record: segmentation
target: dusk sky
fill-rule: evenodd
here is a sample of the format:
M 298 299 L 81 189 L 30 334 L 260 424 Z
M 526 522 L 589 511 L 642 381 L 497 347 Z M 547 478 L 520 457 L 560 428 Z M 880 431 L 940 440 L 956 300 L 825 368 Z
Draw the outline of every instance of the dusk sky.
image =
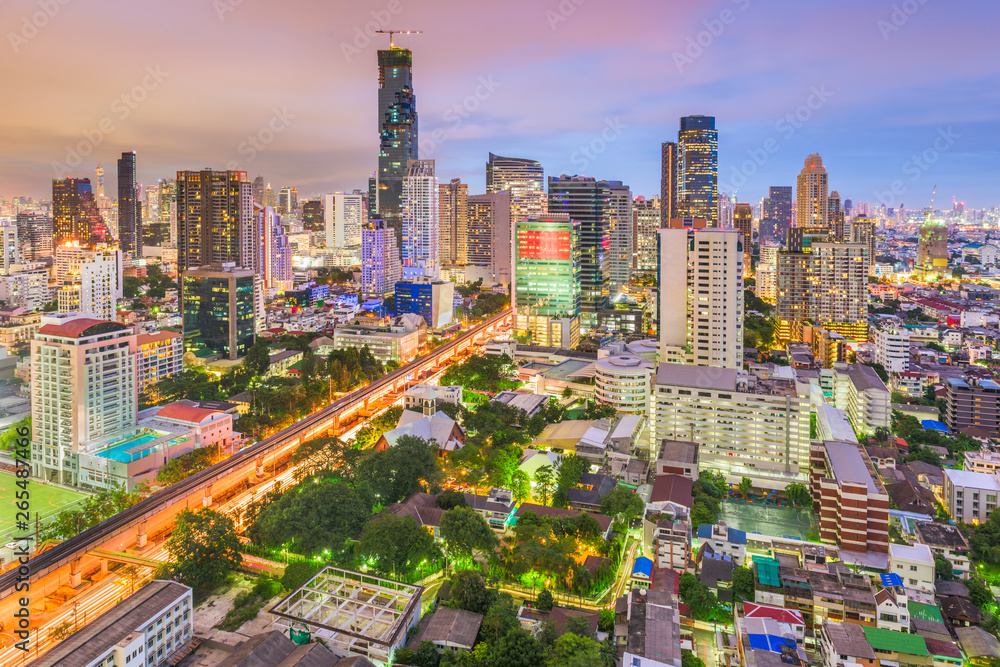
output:
M 110 196 L 115 194 L 115 161 L 122 150 L 137 150 L 139 180 L 149 184 L 183 169 L 236 167 L 275 186 L 298 186 L 299 197 L 364 187 L 377 162 L 377 49 L 387 46 L 387 35 L 358 38 L 367 24 L 424 31 L 396 37 L 396 44 L 412 49 L 422 157 L 436 159 L 439 179 L 462 178 L 473 192 L 484 192 L 487 153 L 539 159 L 547 176 L 568 173 L 625 181 L 637 196 L 659 194 L 661 141 L 676 140 L 681 115 L 704 114 L 718 118 L 720 191 L 738 189 L 738 200 L 757 202 L 770 185 L 793 185 L 806 155 L 819 151 L 830 174 L 830 188 L 855 201 L 874 201 L 899 180 L 891 205 L 925 206 L 936 183 L 938 206 L 949 206 L 953 196 L 976 208 L 1000 205 L 1000 4 L 993 0 L 843 0 L 836 2 L 773 0 L 676 1 L 532 0 L 477 2 L 450 0 L 285 0 L 0 0 L 2 98 L 0 102 L 0 194 L 50 198 L 53 176 L 92 177 L 95 164 L 103 161 Z M 261 150 L 250 150 L 249 136 L 261 138 Z

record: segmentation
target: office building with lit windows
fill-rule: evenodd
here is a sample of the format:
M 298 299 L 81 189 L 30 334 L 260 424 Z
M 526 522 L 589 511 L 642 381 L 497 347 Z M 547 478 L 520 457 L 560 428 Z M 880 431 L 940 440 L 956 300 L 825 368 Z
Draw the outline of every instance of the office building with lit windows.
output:
M 54 244 L 59 245 L 68 241 L 75 241 L 84 244 L 106 241 L 109 236 L 92 191 L 89 179 L 66 178 L 52 181 L 52 207 Z
M 634 271 L 641 272 L 651 272 L 657 269 L 657 232 L 661 223 L 661 200 L 655 196 L 649 200 L 640 197 L 634 198 L 632 206 L 635 248 L 634 257 Z
M 609 294 L 613 299 L 630 280 L 632 275 L 635 250 L 635 234 L 632 205 L 632 197 L 629 188 L 619 181 L 609 182 L 610 195 L 609 200 L 609 251 L 608 255 L 609 269 Z
M 439 258 L 442 265 L 465 265 L 468 251 L 468 185 L 464 183 L 458 178 L 454 178 L 448 183 L 439 183 L 439 241 L 440 245 Z
M 797 177 L 796 194 L 796 212 L 795 227 L 803 227 L 830 228 L 829 213 L 829 188 L 827 172 L 818 153 L 814 153 L 807 157 L 803 168 Z
M 184 271 L 181 278 L 181 307 L 186 351 L 205 352 L 219 355 L 223 358 L 235 360 L 244 356 L 255 341 L 255 271 L 238 268 L 231 264 L 203 267 Z
M 677 147 L 677 212 L 671 217 L 700 218 L 706 219 L 711 227 L 718 226 L 718 132 L 715 127 L 715 118 L 710 116 L 694 115 L 681 118 Z
M 135 257 L 142 255 L 143 230 L 142 225 L 142 207 L 139 195 L 139 187 L 136 174 L 136 152 L 123 152 L 117 163 L 118 201 L 118 234 L 122 251 L 128 256 Z
M 176 176 L 176 191 L 178 272 L 209 265 L 231 263 L 241 268 L 259 270 L 260 252 L 262 235 L 256 225 L 250 184 L 245 171 L 215 171 L 207 169 L 200 171 L 177 171 Z
M 515 223 L 514 295 L 512 301 L 515 308 L 515 329 L 520 335 L 529 336 L 535 345 L 573 348 L 579 343 L 579 323 L 581 300 L 580 224 L 568 215 L 547 214 Z
M 514 222 L 545 214 L 548 210 L 543 169 L 538 161 L 522 158 L 504 157 L 490 153 L 486 169 L 486 192 L 490 194 L 504 192 L 510 192 L 510 220 Z
M 490 276 L 494 282 L 509 286 L 512 278 L 512 256 L 511 191 L 498 192 L 467 196 L 467 266 L 489 267 Z
M 403 180 L 407 173 L 409 161 L 418 160 L 418 121 L 412 75 L 412 51 L 401 48 L 392 48 L 377 51 L 379 82 L 377 116 L 379 139 L 378 170 L 374 185 L 377 189 L 377 196 L 371 204 L 377 203 L 377 215 L 393 230 L 398 244 L 402 242 Z
M 610 202 L 612 186 L 621 187 L 620 182 L 597 181 L 594 177 L 563 176 L 549 177 L 548 208 L 550 214 L 564 214 L 579 223 L 581 284 L 580 328 L 585 333 L 597 326 L 599 312 L 608 307 L 610 270 L 609 240 L 611 211 Z
M 429 328 L 439 328 L 450 324 L 454 318 L 454 309 L 453 305 L 455 284 L 451 282 L 437 281 L 427 278 L 416 278 L 410 281 L 399 282 L 395 284 L 395 315 L 401 315 L 411 313 L 421 316 Z

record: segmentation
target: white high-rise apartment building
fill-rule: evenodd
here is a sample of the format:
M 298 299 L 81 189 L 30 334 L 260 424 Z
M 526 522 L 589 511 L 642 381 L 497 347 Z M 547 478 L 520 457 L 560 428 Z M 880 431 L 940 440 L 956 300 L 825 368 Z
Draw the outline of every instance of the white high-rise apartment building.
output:
M 293 288 L 293 279 L 292 253 L 287 234 L 281 223 L 281 216 L 269 207 L 260 207 L 255 204 L 255 213 L 260 219 L 258 225 L 263 235 L 263 250 L 260 271 L 262 291 L 266 290 L 269 297 L 275 293 L 281 293 Z
M 394 230 L 382 219 L 373 219 L 362 229 L 362 298 L 379 298 L 393 294 L 395 283 L 400 280 L 400 270 L 399 251 Z
M 57 294 L 58 312 L 65 313 L 77 311 L 104 320 L 114 321 L 117 317 L 117 303 L 123 296 L 123 271 L 121 249 L 104 249 L 94 251 L 86 250 L 71 253 L 68 258 L 66 271 L 62 276 L 62 285 Z
M 79 485 L 78 453 L 100 450 L 107 440 L 137 426 L 136 364 L 137 335 L 120 323 L 101 320 L 75 313 L 42 316 L 42 327 L 31 342 L 31 403 L 32 425 L 31 461 L 35 476 L 51 481 L 72 485 Z
M 12 266 L 22 264 L 21 249 L 18 241 L 17 226 L 14 221 L 4 220 L 0 222 L 0 262 L 2 262 L 2 266 L 0 266 L 0 274 L 5 275 L 10 275 Z
M 402 246 L 401 250 L 402 278 L 406 280 L 422 276 L 434 278 L 438 277 L 440 267 L 439 260 L 439 183 L 435 173 L 435 160 L 409 160 L 407 164 L 407 172 L 402 185 Z
M 362 227 L 366 220 L 363 195 L 357 194 L 346 194 L 338 192 L 324 195 L 324 217 L 326 241 L 326 248 L 355 248 L 361 245 L 361 233 Z
M 742 236 L 737 229 L 704 228 L 700 229 L 669 228 L 659 230 L 659 325 L 661 361 L 724 368 L 738 369 L 742 367 L 743 347 L 743 259 Z
M 882 365 L 885 370 L 890 373 L 901 373 L 909 371 L 909 332 L 901 331 L 893 327 L 876 328 L 875 335 L 875 363 Z
M 645 272 L 655 271 L 657 267 L 657 232 L 661 225 L 660 204 L 660 198 L 655 196 L 650 199 L 639 197 L 633 200 L 633 216 L 635 241 L 634 270 Z
M 620 182 L 609 182 L 610 190 L 609 208 L 610 212 L 609 220 L 610 252 L 609 291 L 613 299 L 631 279 L 633 267 L 633 257 L 635 252 L 634 239 L 632 197 L 629 188 Z

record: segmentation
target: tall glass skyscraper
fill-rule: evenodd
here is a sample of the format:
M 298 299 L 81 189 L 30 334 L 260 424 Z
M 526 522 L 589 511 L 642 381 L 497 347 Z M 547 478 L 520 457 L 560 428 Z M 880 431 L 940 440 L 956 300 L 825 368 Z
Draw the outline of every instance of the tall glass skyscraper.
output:
M 403 179 L 406 175 L 408 161 L 418 159 L 418 122 L 415 97 L 412 82 L 412 53 L 409 49 L 391 48 L 378 51 L 379 80 L 378 103 L 378 122 L 380 141 L 378 164 L 378 213 L 388 226 L 396 231 L 397 242 L 401 242 L 402 190 Z
M 791 186 L 770 186 L 769 192 L 761 226 L 761 236 L 781 243 L 785 242 L 788 231 L 792 225 L 793 194 Z
M 209 171 L 179 171 L 176 175 L 176 205 L 178 236 L 178 271 L 215 264 L 232 263 L 239 267 L 260 270 L 261 234 L 255 223 L 251 186 L 245 171 Z
M 66 178 L 52 180 L 52 209 L 54 241 L 57 246 L 69 241 L 76 241 L 83 245 L 106 241 L 108 234 L 103 218 L 98 208 L 89 179 Z
M 117 163 L 118 193 L 118 214 L 120 245 L 123 252 L 132 257 L 139 257 L 142 253 L 142 218 L 136 172 L 136 153 L 132 152 L 123 152 Z
M 544 186 L 544 174 L 541 164 L 535 160 L 499 156 L 490 153 L 486 171 L 487 194 L 507 191 L 511 192 L 511 223 L 531 217 L 546 213 L 546 202 Z
M 677 179 L 678 177 L 677 196 L 678 217 L 707 219 L 709 227 L 718 226 L 718 133 L 715 127 L 715 118 L 710 116 L 694 115 L 681 118 L 677 152 L 678 160 Z
M 608 305 L 609 297 L 610 261 L 605 261 L 610 255 L 611 184 L 606 181 L 597 181 L 592 177 L 569 176 L 549 177 L 548 210 L 550 214 L 561 213 L 569 215 L 571 219 L 580 223 L 581 275 L 581 328 L 585 333 L 597 325 L 598 313 Z

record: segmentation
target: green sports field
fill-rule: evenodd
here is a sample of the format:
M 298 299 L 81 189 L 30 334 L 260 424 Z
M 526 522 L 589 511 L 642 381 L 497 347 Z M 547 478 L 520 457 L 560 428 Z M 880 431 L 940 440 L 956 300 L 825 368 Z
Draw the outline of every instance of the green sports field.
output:
M 57 514 L 60 510 L 85 498 L 87 494 L 68 490 L 48 484 L 42 484 L 35 480 L 29 478 L 28 486 L 30 509 L 30 531 L 34 531 L 36 514 L 42 524 Z M 23 533 L 16 529 L 16 493 L 22 489 L 16 486 L 17 478 L 12 474 L 3 471 L 0 475 L 0 546 L 10 541 L 11 536 L 15 537 Z

